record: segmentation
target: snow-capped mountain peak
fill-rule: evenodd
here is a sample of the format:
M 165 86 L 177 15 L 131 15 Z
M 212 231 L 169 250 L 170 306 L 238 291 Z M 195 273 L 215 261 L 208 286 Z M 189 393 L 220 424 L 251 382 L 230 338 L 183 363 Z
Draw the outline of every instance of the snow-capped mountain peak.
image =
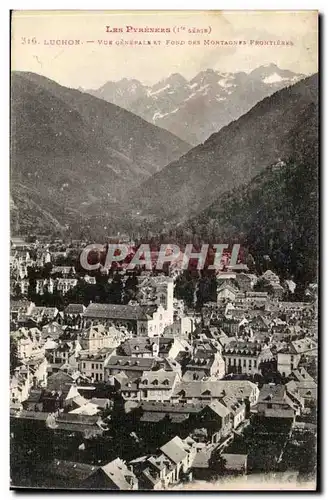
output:
M 215 70 L 211 68 L 201 71 L 189 81 L 178 73 L 174 73 L 154 84 L 147 86 L 135 79 L 124 78 L 117 82 L 108 82 L 99 89 L 90 93 L 124 108 L 161 127 L 171 132 L 192 144 L 202 143 L 210 135 L 248 111 L 259 101 L 284 87 L 294 84 L 306 76 L 282 69 L 272 62 L 257 68 L 248 73 L 240 71 L 232 73 Z

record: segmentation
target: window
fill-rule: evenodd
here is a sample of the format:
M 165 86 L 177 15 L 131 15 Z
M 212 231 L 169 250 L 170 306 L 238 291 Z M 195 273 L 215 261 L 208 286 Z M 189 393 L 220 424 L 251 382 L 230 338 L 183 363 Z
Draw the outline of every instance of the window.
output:
M 102 373 L 100 373 L 99 378 L 100 381 L 102 381 L 103 377 Z
M 267 406 L 268 409 L 272 409 L 272 403 L 268 403 Z
M 86 363 L 84 361 L 83 366 L 84 370 L 86 367 Z
M 228 358 L 228 366 L 231 366 L 231 358 Z M 186 349 L 187 349 L 187 348 L 186 347 Z
M 91 368 L 94 369 L 94 364 L 92 362 Z
M 252 361 L 250 358 L 249 363 L 249 370 L 252 366 Z
M 94 373 L 92 371 L 91 376 L 93 379 L 94 377 Z
M 98 369 L 98 364 L 95 364 L 95 368 Z
M 243 367 L 246 367 L 246 359 L 244 359 L 243 362 Z
M 253 363 L 254 368 L 258 367 L 257 366 L 257 362 L 255 359 Z

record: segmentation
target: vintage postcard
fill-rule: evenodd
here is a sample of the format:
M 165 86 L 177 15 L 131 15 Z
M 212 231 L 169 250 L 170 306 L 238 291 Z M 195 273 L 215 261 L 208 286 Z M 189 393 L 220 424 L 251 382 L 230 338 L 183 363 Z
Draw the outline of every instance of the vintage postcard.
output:
M 318 398 L 318 179 L 319 175 L 318 94 L 318 11 L 22 11 L 11 12 L 11 175 L 10 336 L 10 488 L 101 490 L 199 490 L 316 490 L 318 486 L 317 420 Z

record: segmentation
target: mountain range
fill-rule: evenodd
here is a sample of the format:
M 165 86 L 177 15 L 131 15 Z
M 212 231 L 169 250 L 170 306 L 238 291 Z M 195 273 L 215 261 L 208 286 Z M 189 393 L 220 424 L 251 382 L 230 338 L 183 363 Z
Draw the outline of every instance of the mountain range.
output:
M 209 137 L 204 143 L 193 148 L 170 133 L 117 106 L 85 93 L 63 87 L 48 79 L 32 73 L 14 73 L 12 77 L 11 204 L 11 226 L 14 233 L 49 233 L 67 228 L 68 234 L 77 236 L 87 227 L 86 236 L 101 241 L 111 232 L 126 231 L 130 234 L 150 228 L 158 232 L 165 228 L 191 228 L 220 235 L 246 236 L 254 243 L 259 232 L 264 233 L 260 245 L 266 246 L 272 232 L 283 235 L 285 223 L 289 243 L 306 238 L 315 246 L 316 224 L 314 219 L 318 160 L 318 74 L 308 77 L 265 98 L 245 114 Z M 297 185 L 290 198 L 287 191 Z M 283 171 L 282 175 L 275 175 L 277 168 Z M 282 170 L 276 165 L 288 165 Z M 270 218 L 270 212 L 275 212 L 275 218 Z M 306 209 L 312 206 L 307 218 Z M 292 231 L 288 229 L 292 220 Z
M 172 224 L 191 218 L 205 209 L 227 192 L 249 182 L 269 166 L 281 160 L 288 160 L 291 156 L 296 162 L 300 157 L 303 163 L 307 161 L 307 156 L 312 156 L 318 147 L 318 75 L 316 74 L 280 91 L 266 98 L 256 105 L 246 114 L 214 134 L 202 144 L 192 149 L 178 160 L 173 162 L 160 172 L 155 174 L 130 194 L 131 203 L 141 216 L 156 216 L 163 222 L 168 221 Z
M 33 73 L 13 72 L 11 83 L 11 168 L 12 224 L 14 230 L 39 231 L 47 227 L 62 227 L 72 222 L 94 216 L 119 217 L 119 208 L 123 194 L 189 150 L 191 146 L 172 134 L 117 106 L 80 91 L 64 87 L 49 79 Z
M 179 74 L 175 73 L 151 86 L 144 85 L 138 80 L 125 78 L 115 82 L 111 80 L 99 88 L 84 90 L 88 93 L 124 108 L 152 123 L 169 131 L 193 145 L 197 145 L 203 142 L 212 134 L 219 131 L 223 127 L 247 112 L 258 102 L 277 91 L 295 83 L 306 76 L 287 70 L 280 69 L 275 63 L 264 66 L 260 66 L 249 73 L 241 72 L 224 72 L 208 69 L 199 73 L 189 81 Z

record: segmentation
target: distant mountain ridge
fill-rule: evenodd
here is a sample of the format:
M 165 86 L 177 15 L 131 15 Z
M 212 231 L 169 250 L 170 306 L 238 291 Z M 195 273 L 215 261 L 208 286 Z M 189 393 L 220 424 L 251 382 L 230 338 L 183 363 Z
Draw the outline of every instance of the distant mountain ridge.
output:
M 118 105 L 171 132 L 191 144 L 196 145 L 205 141 L 210 135 L 247 112 L 258 102 L 264 98 L 285 87 L 293 84 L 306 76 L 304 75 L 281 69 L 273 63 L 255 69 L 248 74 L 244 72 L 224 72 L 208 69 L 199 73 L 189 81 L 179 74 L 175 73 L 152 86 L 147 86 L 135 79 L 123 79 L 117 82 L 109 81 L 98 89 L 87 89 L 84 91 Z
M 211 136 L 205 143 L 195 147 L 177 161 L 173 162 L 148 180 L 130 194 L 134 207 L 143 215 L 156 216 L 164 221 L 177 222 L 189 218 L 205 209 L 222 194 L 246 183 L 270 165 L 278 161 L 293 156 L 296 162 L 299 156 L 306 157 L 305 151 L 312 151 L 318 148 L 318 75 L 316 74 L 276 93 L 257 104 L 249 112 Z
M 190 149 L 190 145 L 168 132 L 117 106 L 85 93 L 64 87 L 49 79 L 33 73 L 13 72 L 11 83 L 11 191 L 13 202 L 14 226 L 27 225 L 27 229 L 33 226 L 36 220 L 42 224 L 42 211 L 46 221 L 52 225 L 64 226 L 83 216 L 113 214 L 113 207 L 118 215 L 121 199 L 126 191 L 141 182 Z

